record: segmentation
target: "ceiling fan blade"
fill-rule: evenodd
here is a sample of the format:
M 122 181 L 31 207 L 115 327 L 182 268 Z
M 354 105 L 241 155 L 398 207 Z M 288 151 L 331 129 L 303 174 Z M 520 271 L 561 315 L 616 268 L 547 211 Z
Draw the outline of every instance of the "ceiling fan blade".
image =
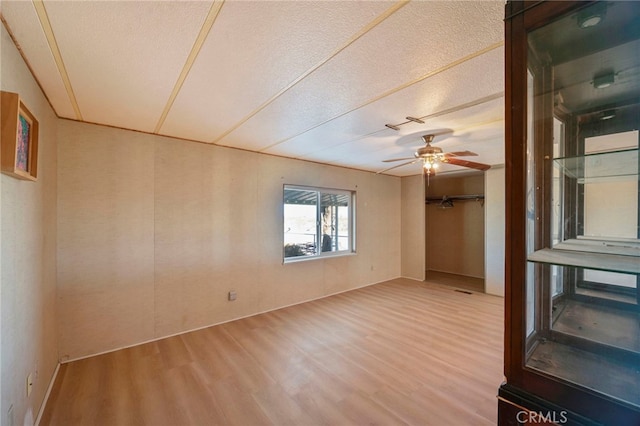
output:
M 462 156 L 475 156 L 479 155 L 475 153 L 470 151 L 459 151 L 455 152 L 451 152 L 445 153 L 445 156 L 459 157 Z
M 392 162 L 406 160 L 415 159 L 415 157 L 407 157 L 405 158 L 399 158 L 393 159 L 383 160 L 383 162 Z
M 380 171 L 375 174 L 380 174 L 393 169 L 407 165 L 412 164 L 420 160 L 421 159 L 415 159 L 412 161 L 408 162 L 397 165 Z
M 474 162 L 469 161 L 455 158 L 444 158 L 443 162 L 450 164 L 471 168 L 484 171 L 490 169 L 491 167 L 490 165 Z

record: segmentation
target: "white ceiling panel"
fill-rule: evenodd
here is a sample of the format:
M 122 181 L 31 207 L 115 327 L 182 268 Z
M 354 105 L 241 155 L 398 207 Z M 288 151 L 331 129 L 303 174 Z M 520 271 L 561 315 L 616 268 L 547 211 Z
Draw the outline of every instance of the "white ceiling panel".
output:
M 411 157 L 418 147 L 423 146 L 422 135 L 433 133 L 437 135 L 434 142 L 446 152 L 468 150 L 476 152 L 479 156 L 467 159 L 491 165 L 503 164 L 504 160 L 504 147 L 499 147 L 498 151 L 493 147 L 485 149 L 485 143 L 498 139 L 503 141 L 504 127 L 504 98 L 498 97 L 491 101 L 430 119 L 425 124 L 409 123 L 401 126 L 401 131 L 396 131 L 389 129 L 317 152 L 309 156 L 316 161 L 374 171 L 379 171 L 391 166 L 382 161 L 387 159 Z M 389 174 L 402 174 L 404 170 L 389 171 Z
M 335 165 L 373 171 L 392 166 L 383 159 L 409 156 L 421 145 L 420 136 L 433 130 L 450 129 L 454 132 L 435 139 L 445 151 L 470 150 L 479 153 L 468 160 L 494 165 L 503 163 L 504 130 L 503 1 L 311 1 L 213 0 L 207 1 L 102 1 L 2 1 L 2 15 L 58 115 L 85 121 Z M 420 172 L 416 164 L 387 172 L 402 177 Z M 406 116 L 425 118 L 425 124 L 407 123 Z M 64 85 L 67 80 L 76 98 L 75 105 Z M 461 168 L 445 165 L 442 171 L 457 172 Z M 386 128 L 385 124 L 401 125 L 399 131 Z
M 335 161 L 339 158 L 331 154 L 336 147 L 368 134 L 376 135 L 380 131 L 386 129 L 385 123 L 397 124 L 407 122 L 405 116 L 423 117 L 442 113 L 451 109 L 461 108 L 474 101 L 502 93 L 504 86 L 502 78 L 495 78 L 494 68 L 503 64 L 503 49 L 500 47 L 412 85 L 380 100 L 363 107 L 270 148 L 264 152 L 277 155 L 293 155 L 299 158 L 311 158 Z M 425 131 L 431 128 L 442 128 L 441 124 L 434 123 L 432 119 L 427 118 L 421 128 Z M 497 107 L 502 118 L 503 102 L 502 97 Z M 404 133 L 392 131 L 399 137 Z M 402 131 L 408 125 L 401 125 Z M 470 87 L 469 81 L 475 82 Z M 456 125 L 467 125 L 463 122 Z M 473 122 L 481 122 L 478 118 Z
M 379 171 L 387 167 L 383 161 L 394 158 L 411 157 L 416 150 L 423 145 L 421 136 L 435 132 L 436 134 L 453 129 L 450 123 L 441 123 L 437 120 L 427 129 L 414 125 L 415 130 L 402 136 L 394 135 L 388 135 L 365 138 L 330 149 L 313 155 L 314 160 L 336 165 L 340 165 L 373 171 Z M 468 128 L 453 132 L 450 137 L 444 136 L 436 137 L 436 143 L 447 152 L 469 150 L 480 154 L 474 159 L 468 159 L 491 165 L 502 164 L 504 160 L 504 148 L 500 149 L 495 157 L 493 150 L 486 157 L 483 142 L 497 138 L 502 138 L 504 130 L 504 122 L 501 117 L 490 121 L 470 121 Z M 487 128 L 492 131 L 487 134 L 486 130 Z
M 208 1 L 181 2 L 173 1 L 160 2 L 152 1 L 100 1 L 66 2 L 46 1 L 45 5 L 84 120 L 150 132 L 154 130 L 211 5 Z
M 390 2 L 347 2 L 305 1 L 300 2 L 258 1 L 228 1 L 223 5 L 217 20 L 161 130 L 163 134 L 187 137 L 193 139 L 211 142 L 229 130 L 262 104 L 341 47 L 364 26 L 394 4 Z M 254 135 L 254 139 L 259 141 L 262 137 Z
M 410 130 L 399 137 L 397 133 L 382 132 L 374 137 L 365 138 L 349 143 L 338 146 L 333 149 L 314 155 L 314 159 L 324 163 L 373 171 L 378 172 L 399 163 L 384 163 L 383 160 L 398 158 L 410 158 L 417 149 L 425 144 L 420 137 L 433 131 L 437 132 L 452 128 L 445 124 L 440 127 L 421 128 L 417 125 L 411 125 Z M 468 128 L 435 137 L 434 146 L 440 146 L 445 152 L 469 150 L 479 155 L 465 159 L 490 165 L 504 164 L 504 147 L 501 145 L 497 147 L 491 143 L 495 141 L 503 142 L 504 128 L 504 122 L 500 119 L 487 122 L 476 122 Z M 410 174 L 415 174 L 404 168 L 397 168 L 387 173 L 400 176 Z M 500 99 L 497 103 L 502 103 Z
M 495 23 L 502 22 L 503 4 L 496 2 L 412 2 L 390 17 L 299 84 L 285 93 L 241 127 L 220 141 L 221 144 L 237 146 L 252 150 L 261 150 L 377 98 L 384 93 L 441 68 L 490 45 L 501 42 L 503 38 L 502 26 Z M 472 39 L 467 34 L 470 20 L 476 24 Z M 263 135 L 268 135 L 272 138 L 268 141 Z M 464 43 L 455 42 L 464 39 Z
M 6 1 L 2 0 L 2 14 L 9 24 L 10 30 L 21 48 L 35 74 L 36 78 L 45 92 L 58 116 L 69 118 L 76 118 L 74 110 L 57 67 L 36 13 L 33 3 L 25 1 Z

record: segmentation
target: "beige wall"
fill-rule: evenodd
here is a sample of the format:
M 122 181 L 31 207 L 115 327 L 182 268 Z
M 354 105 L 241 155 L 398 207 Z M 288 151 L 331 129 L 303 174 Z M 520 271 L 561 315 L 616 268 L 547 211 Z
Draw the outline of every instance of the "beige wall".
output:
M 63 359 L 72 359 L 121 347 L 394 278 L 400 276 L 400 178 L 391 177 L 92 125 L 59 120 L 59 154 L 58 277 L 60 325 L 60 353 Z M 294 184 L 355 190 L 357 194 L 357 255 L 282 265 L 282 184 Z M 232 303 L 226 300 L 230 289 L 237 291 L 238 299 Z
M 1 74 L 0 85 L 2 90 L 18 93 L 40 123 L 38 177 L 37 182 L 19 180 L 4 174 L 0 177 L 1 194 L 0 221 L 0 245 L 1 378 L 1 395 L 0 424 L 5 425 L 34 422 L 57 364 L 56 300 L 55 293 L 56 265 L 56 170 L 57 166 L 56 137 L 57 119 L 21 58 L 3 26 L 1 26 Z M 29 373 L 33 374 L 34 386 L 30 397 L 26 396 L 26 379 Z
M 401 188 L 401 207 L 402 211 L 401 242 L 402 246 L 401 267 L 401 272 L 403 277 L 411 278 L 422 281 L 425 279 L 425 213 L 424 178 L 420 175 L 403 178 Z
M 430 203 L 426 208 L 426 222 L 427 270 L 457 274 L 477 278 L 484 278 L 485 249 L 485 210 L 484 203 L 473 201 L 459 201 L 454 203 L 454 208 L 442 209 L 437 203 Z M 445 195 L 451 196 L 460 195 L 484 195 L 484 173 L 448 176 L 444 175 L 431 179 L 426 191 L 429 198 L 441 198 Z
M 505 170 L 504 166 L 494 167 L 485 172 L 485 212 L 486 216 L 485 225 L 485 292 L 491 294 L 499 296 L 504 296 L 505 258 Z

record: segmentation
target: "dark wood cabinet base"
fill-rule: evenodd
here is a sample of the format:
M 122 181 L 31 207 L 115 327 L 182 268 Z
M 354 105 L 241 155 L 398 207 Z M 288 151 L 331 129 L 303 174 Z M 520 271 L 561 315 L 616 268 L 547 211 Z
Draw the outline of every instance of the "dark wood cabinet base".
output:
M 506 383 L 499 388 L 498 399 L 498 425 L 503 426 L 538 425 L 569 425 L 594 426 L 598 424 L 575 413 L 570 412 L 547 401 L 512 386 Z
M 632 409 L 625 413 L 619 406 L 616 411 L 619 415 L 609 423 L 598 422 L 561 407 L 504 382 L 499 389 L 498 396 L 498 426 L 540 425 L 594 426 L 601 426 L 606 423 L 612 426 L 635 426 L 640 424 L 640 412 Z

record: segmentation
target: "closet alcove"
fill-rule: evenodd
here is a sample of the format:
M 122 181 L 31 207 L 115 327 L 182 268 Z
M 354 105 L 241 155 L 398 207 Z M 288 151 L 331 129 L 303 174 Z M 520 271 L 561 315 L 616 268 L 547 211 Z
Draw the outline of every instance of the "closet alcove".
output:
M 426 280 L 468 290 L 485 292 L 485 210 L 484 206 L 485 176 L 483 171 L 451 175 L 438 175 L 429 179 L 425 192 L 426 269 L 425 274 Z

